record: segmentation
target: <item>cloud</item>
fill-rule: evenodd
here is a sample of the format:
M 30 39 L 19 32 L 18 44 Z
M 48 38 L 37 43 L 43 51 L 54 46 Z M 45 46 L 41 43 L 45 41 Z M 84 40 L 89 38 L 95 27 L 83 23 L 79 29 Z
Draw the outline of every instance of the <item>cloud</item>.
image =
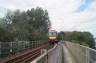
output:
M 9 12 L 9 9 L 2 7 L 0 7 L 0 18 L 3 17 L 4 17 L 4 16 L 7 12 L 8 10 Z
M 95 11 L 96 11 L 96 0 L 93 2 L 92 3 L 89 7 L 90 8 Z
M 6 8 L 14 10 L 16 9 L 25 10 L 33 8 L 39 6 L 43 8 L 48 10 L 50 19 L 52 23 L 52 29 L 55 29 L 59 31 L 75 31 L 73 30 L 82 31 L 89 31 L 95 35 L 96 38 L 96 31 L 95 33 L 96 29 L 95 30 L 96 24 L 95 26 L 96 22 L 96 1 L 94 0 L 0 0 L 1 4 L 0 2 L 0 6 Z
M 87 8 L 88 8 L 91 3 L 95 1 L 93 0 L 83 0 L 81 6 L 74 12 L 82 12 L 83 11 Z

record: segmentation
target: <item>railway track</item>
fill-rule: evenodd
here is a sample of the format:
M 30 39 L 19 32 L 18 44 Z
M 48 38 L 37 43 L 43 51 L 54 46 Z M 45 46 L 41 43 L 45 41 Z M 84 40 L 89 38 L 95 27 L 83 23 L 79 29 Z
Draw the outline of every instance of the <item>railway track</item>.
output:
M 1 61 L 0 62 L 1 63 L 29 63 L 36 58 L 41 55 L 41 49 L 47 49 L 47 50 L 51 48 L 52 48 L 52 44 L 51 47 L 48 43 L 47 45 L 44 45 L 40 47 L 33 49 L 18 55 L 10 57 L 10 58 L 5 59 Z

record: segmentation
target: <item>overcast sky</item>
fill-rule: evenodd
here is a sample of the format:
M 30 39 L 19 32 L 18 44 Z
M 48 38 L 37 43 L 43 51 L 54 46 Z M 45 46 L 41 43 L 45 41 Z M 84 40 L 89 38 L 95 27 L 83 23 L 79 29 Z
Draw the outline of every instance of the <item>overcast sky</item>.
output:
M 91 32 L 96 38 L 96 0 L 0 0 L 0 8 L 4 8 L 5 10 L 5 8 L 13 10 L 17 9 L 24 10 L 25 10 L 37 7 L 38 6 L 48 10 L 50 19 L 52 23 L 52 29 L 54 29 L 60 31 L 87 31 Z

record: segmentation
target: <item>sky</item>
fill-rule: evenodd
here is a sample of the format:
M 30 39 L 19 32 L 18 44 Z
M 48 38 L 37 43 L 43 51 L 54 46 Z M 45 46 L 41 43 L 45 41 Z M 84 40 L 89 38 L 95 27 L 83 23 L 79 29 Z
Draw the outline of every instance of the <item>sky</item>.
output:
M 3 10 L 8 9 L 14 10 L 18 9 L 23 10 L 21 11 L 33 8 L 36 8 L 38 6 L 44 8 L 42 9 L 47 9 L 49 14 L 50 19 L 52 24 L 52 29 L 54 29 L 58 31 L 87 31 L 91 32 L 94 36 L 95 38 L 96 36 L 96 27 L 95 29 L 96 25 L 96 0 L 0 0 L 0 12 L 2 13 L 6 12 Z

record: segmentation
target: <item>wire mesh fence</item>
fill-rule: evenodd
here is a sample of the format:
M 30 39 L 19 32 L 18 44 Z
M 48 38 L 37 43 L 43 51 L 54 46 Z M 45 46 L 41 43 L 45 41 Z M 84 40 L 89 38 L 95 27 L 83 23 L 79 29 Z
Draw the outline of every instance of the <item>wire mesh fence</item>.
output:
M 21 52 L 32 49 L 32 48 L 36 48 L 48 43 L 48 41 L 44 41 L 41 40 L 37 41 L 24 41 L 10 42 L 0 42 L 0 58 L 2 58 L 14 55 Z
M 88 47 L 84 46 L 74 43 L 68 42 L 66 40 L 65 44 L 68 48 L 70 52 L 71 52 L 74 57 L 74 59 L 76 59 L 78 63 L 96 63 L 96 50 L 92 49 Z

